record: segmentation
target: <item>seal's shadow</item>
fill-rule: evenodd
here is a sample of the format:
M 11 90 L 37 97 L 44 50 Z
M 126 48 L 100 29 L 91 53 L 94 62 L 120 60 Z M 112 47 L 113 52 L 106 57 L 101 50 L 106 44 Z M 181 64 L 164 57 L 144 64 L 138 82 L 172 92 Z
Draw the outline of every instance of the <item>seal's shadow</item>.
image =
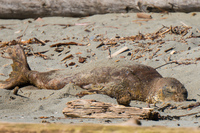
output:
M 196 103 L 196 99 L 188 99 L 185 101 L 195 101 Z

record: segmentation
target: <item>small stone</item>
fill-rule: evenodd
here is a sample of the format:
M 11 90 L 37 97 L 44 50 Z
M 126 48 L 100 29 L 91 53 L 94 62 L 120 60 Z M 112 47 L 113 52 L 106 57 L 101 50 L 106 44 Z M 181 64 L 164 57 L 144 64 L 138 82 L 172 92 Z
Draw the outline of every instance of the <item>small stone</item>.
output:
M 79 63 L 84 63 L 86 60 L 87 59 L 83 57 L 79 57 Z

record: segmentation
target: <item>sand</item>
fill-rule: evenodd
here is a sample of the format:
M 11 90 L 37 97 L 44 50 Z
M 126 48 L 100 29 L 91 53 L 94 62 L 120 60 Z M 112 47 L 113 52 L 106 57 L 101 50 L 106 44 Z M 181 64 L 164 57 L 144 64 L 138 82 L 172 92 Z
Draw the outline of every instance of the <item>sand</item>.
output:
M 36 52 L 49 51 L 43 54 L 48 57 L 46 60 L 38 56 L 30 56 L 27 58 L 31 69 L 43 72 L 56 69 L 60 69 L 70 73 L 75 73 L 79 71 L 90 69 L 92 65 L 100 66 L 109 65 L 108 52 L 105 45 L 101 47 L 96 48 L 101 42 L 92 40 L 98 36 L 110 39 L 118 36 L 123 37 L 133 36 L 139 33 L 145 34 L 149 33 L 153 33 L 159 30 L 163 25 L 168 27 L 173 26 L 187 26 L 191 28 L 185 36 L 181 37 L 181 35 L 169 34 L 162 38 L 163 43 L 156 43 L 157 40 L 140 40 L 136 41 L 122 40 L 118 42 L 119 46 L 114 46 L 110 47 L 111 54 L 123 47 L 126 46 L 130 49 L 112 58 L 111 60 L 118 60 L 118 63 L 138 63 L 150 66 L 155 68 L 166 63 L 169 57 L 173 61 L 178 61 L 183 63 L 190 62 L 190 64 L 179 64 L 172 63 L 156 69 L 164 77 L 172 77 L 176 78 L 183 83 L 188 91 L 188 101 L 182 102 L 169 102 L 179 107 L 200 101 L 200 84 L 199 80 L 200 72 L 200 66 L 198 61 L 200 50 L 200 35 L 199 31 L 200 27 L 198 22 L 200 19 L 200 13 L 193 14 L 179 13 L 160 14 L 154 13 L 150 14 L 152 17 L 151 21 L 137 18 L 136 13 L 130 13 L 128 14 L 115 14 L 97 15 L 81 18 L 59 17 L 49 17 L 45 18 L 20 20 L 4 19 L 0 19 L 0 42 L 16 40 L 19 36 L 23 35 L 22 40 L 27 40 L 34 37 L 40 40 L 46 41 L 46 45 L 34 44 L 28 45 Z M 45 122 L 56 123 L 97 123 L 108 124 L 108 119 L 78 119 L 64 118 L 62 111 L 66 106 L 67 102 L 79 98 L 74 95 L 82 90 L 84 90 L 72 84 L 68 84 L 62 90 L 41 90 L 31 85 L 21 88 L 17 96 L 13 94 L 13 91 L 0 89 L 0 122 L 14 122 L 37 123 Z M 200 107 L 196 107 L 191 109 L 170 109 L 168 108 L 163 111 L 158 112 L 163 116 L 173 116 L 197 113 L 189 116 L 184 116 L 179 119 L 152 121 L 141 120 L 143 126 L 153 126 L 158 125 L 172 127 L 199 127 L 199 111 Z M 11 66 L 12 60 L 6 58 L 0 57 L 0 80 L 5 80 L 11 71 Z M 98 94 L 83 96 L 83 99 L 94 99 L 99 101 L 113 103 L 117 104 L 116 100 L 107 96 Z M 86 46 L 77 46 L 73 45 L 67 46 L 61 46 L 64 50 L 61 52 L 56 52 L 54 47 L 50 47 L 50 45 L 62 42 L 78 42 Z M 132 101 L 130 106 L 137 107 L 145 107 L 148 105 L 144 102 L 136 101 Z M 150 41 L 155 43 L 149 46 L 152 51 L 140 52 L 133 52 L 138 49 L 142 50 Z M 110 119 L 109 124 L 121 123 L 128 119 Z M 73 59 L 65 61 L 60 61 L 69 54 L 73 54 Z M 87 58 L 85 63 L 78 62 L 79 56 Z M 131 53 L 141 58 L 131 60 Z M 72 62 L 76 62 L 75 66 L 68 66 Z M 163 106 L 163 102 L 156 105 L 159 107 Z M 191 34 L 196 37 L 188 38 Z M 170 48 L 174 50 L 164 51 Z M 1 48 L 1 53 L 3 52 L 4 48 Z M 42 119 L 42 117 L 47 117 L 47 119 Z M 158 52 L 155 51 L 159 48 Z

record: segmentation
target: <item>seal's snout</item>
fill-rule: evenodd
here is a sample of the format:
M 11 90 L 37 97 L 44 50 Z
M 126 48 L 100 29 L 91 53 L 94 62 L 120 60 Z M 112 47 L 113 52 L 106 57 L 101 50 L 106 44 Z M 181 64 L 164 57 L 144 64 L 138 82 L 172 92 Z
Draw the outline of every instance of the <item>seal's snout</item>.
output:
M 177 85 L 176 91 L 177 90 L 178 91 L 172 92 L 172 100 L 179 102 L 186 101 L 187 99 L 188 94 L 187 91 L 183 85 L 180 89 Z
M 177 99 L 177 101 L 181 102 L 182 101 L 186 101 L 188 96 L 188 93 L 185 87 L 183 86 L 182 86 L 179 91 L 181 91 L 176 94 L 178 94 Z
M 188 100 L 187 99 L 188 93 L 186 89 L 182 83 L 176 79 L 174 78 L 161 78 L 163 79 L 159 79 L 161 80 L 157 82 L 159 83 L 157 83 L 160 87 L 158 91 L 158 95 L 159 99 L 158 97 L 159 100 L 164 102 L 165 101 L 174 101 L 179 102 Z

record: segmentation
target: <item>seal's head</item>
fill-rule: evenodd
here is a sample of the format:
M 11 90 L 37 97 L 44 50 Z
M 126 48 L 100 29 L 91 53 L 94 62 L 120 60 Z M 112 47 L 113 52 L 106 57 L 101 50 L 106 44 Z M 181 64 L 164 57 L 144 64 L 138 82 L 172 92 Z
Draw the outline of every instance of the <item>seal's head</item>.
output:
M 160 78 L 156 81 L 155 86 L 154 86 L 156 90 L 155 92 L 156 92 L 154 96 L 154 100 L 157 101 L 163 102 L 170 101 L 174 101 L 178 102 L 185 101 L 187 99 L 188 93 L 186 89 L 182 83 L 176 79 L 175 78 L 171 78 L 167 77 L 168 78 Z

